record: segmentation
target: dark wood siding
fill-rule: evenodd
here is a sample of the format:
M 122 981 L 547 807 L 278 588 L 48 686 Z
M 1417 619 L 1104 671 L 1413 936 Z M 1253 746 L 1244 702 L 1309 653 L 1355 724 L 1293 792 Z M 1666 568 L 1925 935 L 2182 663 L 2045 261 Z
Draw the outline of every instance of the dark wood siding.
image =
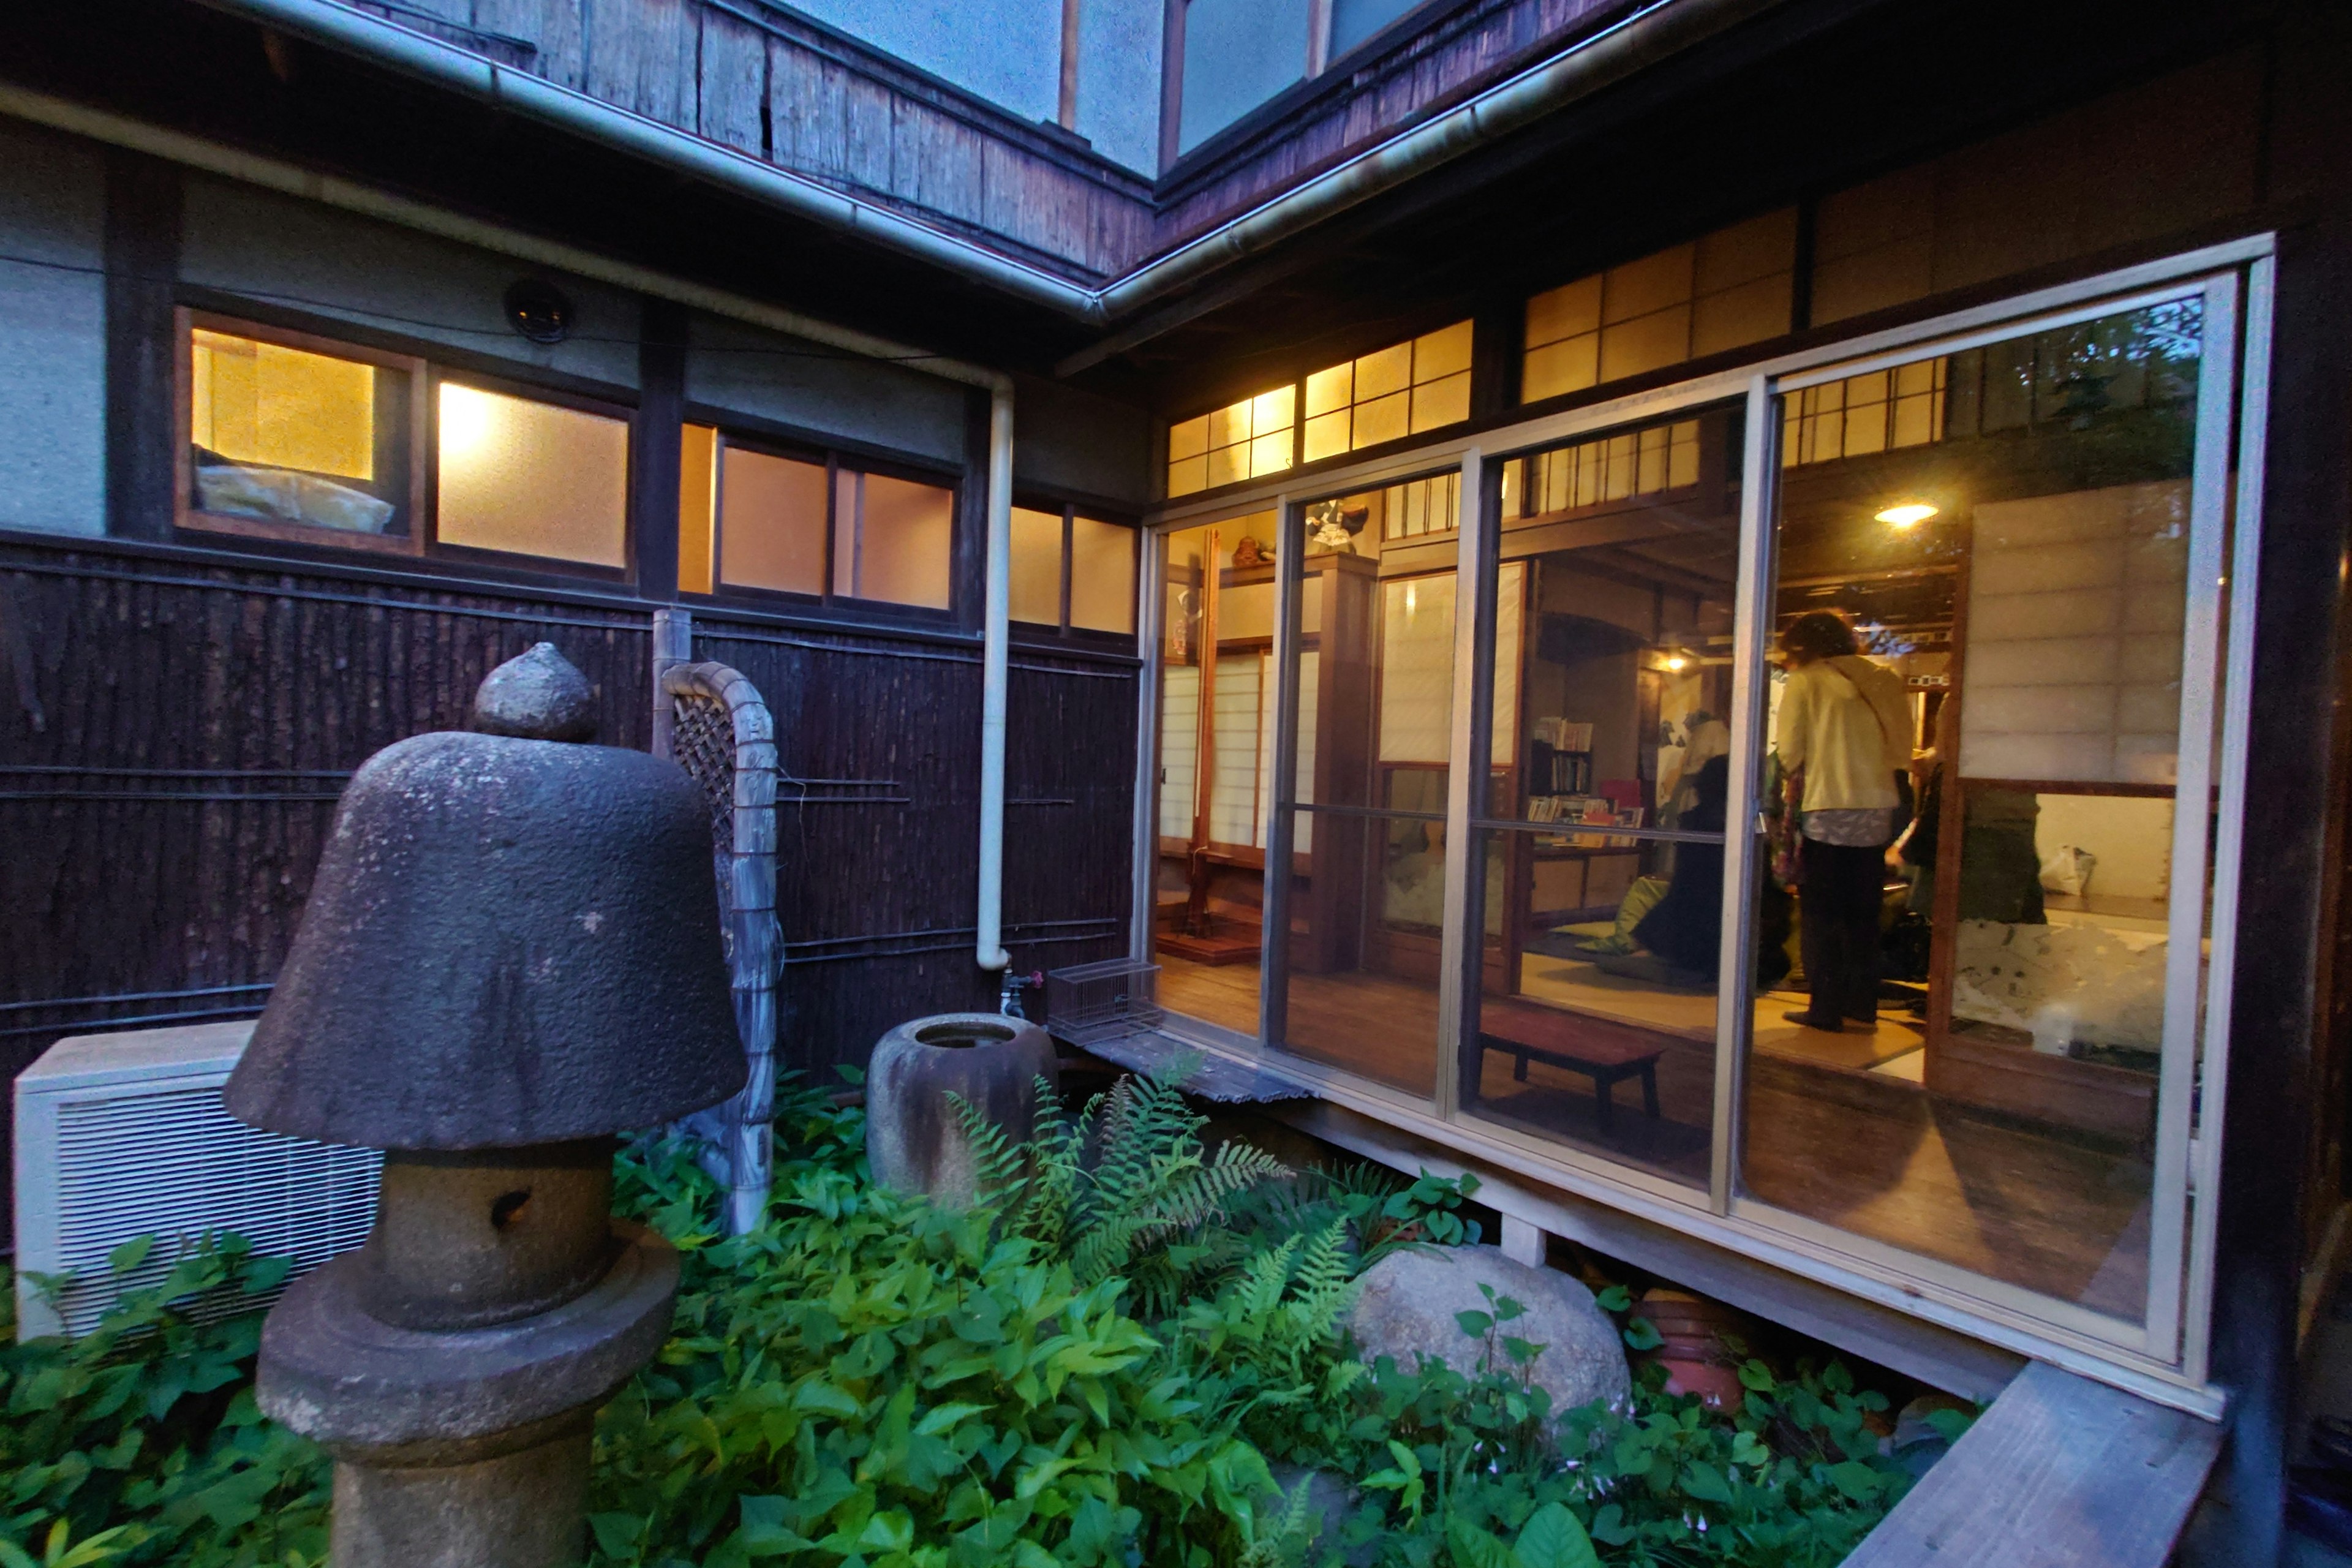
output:
M 425 0 L 446 27 L 405 14 L 390 18 L 637 113 L 917 217 L 976 237 L 1041 266 L 1081 279 L 1110 276 L 1153 246 L 1153 213 L 1149 183 L 1064 134 L 1015 116 L 796 13 L 751 0 L 721 5 L 703 0 Z
M 541 640 L 554 642 L 599 688 L 602 742 L 643 749 L 649 742 L 650 608 L 559 593 L 374 578 L 334 567 L 228 563 L 159 548 L 42 542 L 19 533 L 0 540 L 0 1068 L 12 1076 L 58 1036 L 131 1022 L 256 1012 L 292 936 L 343 778 L 368 754 L 409 733 L 463 726 L 475 686 L 492 666 Z M 803 630 L 777 622 L 699 619 L 695 650 L 749 674 L 774 709 L 783 775 L 779 890 L 786 948 L 779 1053 L 787 1068 L 859 1063 L 882 1029 L 918 1013 L 994 1005 L 994 982 L 974 965 L 980 652 L 971 642 Z M 1024 971 L 1108 956 L 1124 948 L 1137 676 L 1133 664 L 1017 652 L 1011 692 L 1005 920 L 1016 965 Z

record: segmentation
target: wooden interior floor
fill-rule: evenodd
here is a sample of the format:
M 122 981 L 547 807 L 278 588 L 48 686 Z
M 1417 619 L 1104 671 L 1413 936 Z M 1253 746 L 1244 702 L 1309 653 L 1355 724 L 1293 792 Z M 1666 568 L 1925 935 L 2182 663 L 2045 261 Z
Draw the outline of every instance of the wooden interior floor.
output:
M 1927 1094 L 1916 1079 L 1922 1035 L 1909 1021 L 1885 1017 L 1874 1031 L 1826 1035 L 1786 1023 L 1783 1013 L 1804 1003 L 1796 993 L 1770 993 L 1755 1000 L 1742 1189 L 1759 1202 L 2036 1291 L 2136 1321 L 2144 1311 L 2151 1169 L 2147 1160 L 1995 1120 Z M 1637 1083 L 1618 1085 L 1612 1130 L 1603 1135 L 1590 1079 L 1537 1062 L 1516 1082 L 1507 1056 L 1486 1052 L 1470 1110 L 1483 1118 L 1602 1154 L 1696 1188 L 1706 1184 L 1713 1110 L 1715 998 L 1602 975 L 1589 964 L 1528 955 L 1522 994 L 1598 1020 L 1596 1028 L 1642 1030 L 1658 1048 L 1659 1119 L 1645 1117 Z M 1425 1098 L 1434 1090 L 1436 990 L 1380 974 L 1292 975 L 1285 1048 Z M 1254 1038 L 1258 1029 L 1258 966 L 1204 966 L 1160 954 L 1160 1003 L 1169 1009 Z

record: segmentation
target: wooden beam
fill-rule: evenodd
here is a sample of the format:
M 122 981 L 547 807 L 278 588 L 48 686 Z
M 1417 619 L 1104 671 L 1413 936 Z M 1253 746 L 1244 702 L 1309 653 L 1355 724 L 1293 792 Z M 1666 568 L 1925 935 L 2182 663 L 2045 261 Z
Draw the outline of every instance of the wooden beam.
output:
M 172 539 L 175 505 L 177 444 L 174 395 L 178 353 L 174 309 L 182 227 L 181 171 L 174 165 L 131 152 L 110 149 L 105 166 L 104 215 L 107 527 L 114 535 L 158 541 Z
M 1845 1561 L 1844 1568 L 2161 1568 L 2202 1489 L 2221 1447 L 2222 1427 L 2041 1363 L 2022 1372 L 1953 1448 Z

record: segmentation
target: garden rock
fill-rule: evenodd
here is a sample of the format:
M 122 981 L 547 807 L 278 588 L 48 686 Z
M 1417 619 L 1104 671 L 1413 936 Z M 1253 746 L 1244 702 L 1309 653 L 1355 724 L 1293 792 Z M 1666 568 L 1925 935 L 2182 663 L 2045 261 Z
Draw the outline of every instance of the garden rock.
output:
M 1560 1271 L 1517 1263 L 1489 1245 L 1445 1248 L 1411 1247 L 1390 1254 L 1364 1273 L 1349 1324 L 1368 1364 L 1384 1354 L 1410 1372 L 1424 1359 L 1443 1359 L 1448 1366 L 1475 1376 L 1486 1350 L 1483 1342 L 1466 1335 L 1455 1317 L 1460 1311 L 1491 1311 L 1480 1285 L 1524 1304 L 1526 1312 L 1497 1331 L 1496 1363 L 1507 1364 L 1498 1342 L 1506 1335 L 1544 1347 L 1532 1364 L 1532 1383 L 1549 1391 L 1555 1414 L 1598 1401 L 1623 1406 L 1631 1398 L 1631 1378 L 1620 1332 L 1582 1283 Z

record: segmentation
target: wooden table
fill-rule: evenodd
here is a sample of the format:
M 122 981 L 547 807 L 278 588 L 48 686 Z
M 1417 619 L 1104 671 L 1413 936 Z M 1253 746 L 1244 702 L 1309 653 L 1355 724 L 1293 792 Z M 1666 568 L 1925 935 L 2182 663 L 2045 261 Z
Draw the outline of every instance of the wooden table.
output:
M 1593 1081 L 1600 1130 L 1605 1134 L 1613 1129 L 1613 1086 L 1626 1078 L 1640 1078 L 1646 1116 L 1655 1121 L 1661 1115 L 1654 1069 L 1664 1047 L 1605 1038 L 1591 1029 L 1579 1029 L 1580 1016 L 1517 1000 L 1487 1000 L 1480 1009 L 1479 1037 L 1481 1047 L 1514 1057 L 1513 1079 L 1525 1082 L 1530 1060 L 1588 1077 Z

